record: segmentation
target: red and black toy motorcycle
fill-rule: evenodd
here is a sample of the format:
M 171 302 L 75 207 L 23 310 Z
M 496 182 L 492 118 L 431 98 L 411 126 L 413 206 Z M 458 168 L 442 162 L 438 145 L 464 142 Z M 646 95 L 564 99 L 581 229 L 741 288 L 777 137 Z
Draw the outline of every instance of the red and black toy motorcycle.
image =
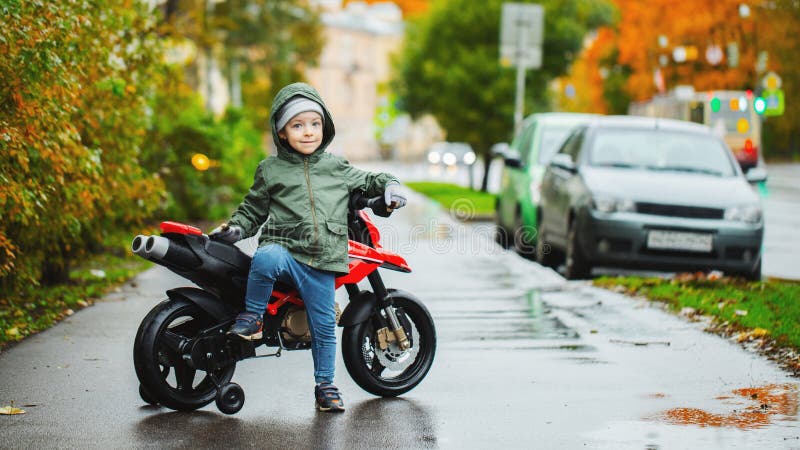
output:
M 293 286 L 276 283 L 264 317 L 264 337 L 258 341 L 244 341 L 227 335 L 227 330 L 243 307 L 251 258 L 234 245 L 211 239 L 195 227 L 172 222 L 162 222 L 162 236 L 135 236 L 132 245 L 133 253 L 164 266 L 200 286 L 171 289 L 166 292 L 168 298 L 153 308 L 142 321 L 135 338 L 133 355 L 140 395 L 145 402 L 183 411 L 198 409 L 214 401 L 223 413 L 234 414 L 242 408 L 245 397 L 242 388 L 231 381 L 237 362 L 245 359 L 281 355 L 281 351 L 311 349 L 311 339 L 303 302 Z M 368 199 L 356 192 L 350 199 L 348 222 L 349 242 L 349 273 L 336 279 L 336 289 L 344 285 L 349 295 L 349 303 L 339 317 L 338 324 L 343 330 L 341 342 L 343 358 L 348 372 L 357 384 L 370 393 L 380 396 L 398 396 L 412 389 L 425 377 L 433 362 L 436 346 L 436 332 L 430 313 L 422 302 L 407 292 L 386 288 L 378 271 L 379 267 L 405 272 L 412 271 L 402 257 L 381 248 L 379 232 L 363 208 L 369 207 L 378 215 L 389 216 L 382 197 Z M 275 353 L 256 355 L 256 348 L 262 345 L 278 348 Z M 360 290 L 356 284 L 365 277 L 373 290 Z

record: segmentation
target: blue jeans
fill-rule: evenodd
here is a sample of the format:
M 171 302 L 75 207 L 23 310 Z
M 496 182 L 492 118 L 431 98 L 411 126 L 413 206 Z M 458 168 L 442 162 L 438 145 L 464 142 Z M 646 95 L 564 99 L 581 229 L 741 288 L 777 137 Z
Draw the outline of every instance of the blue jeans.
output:
M 284 282 L 297 287 L 300 297 L 304 301 L 312 340 L 312 356 L 315 370 L 314 374 L 316 383 L 327 382 L 332 384 L 334 376 L 336 348 L 335 291 L 335 277 L 333 273 L 316 269 L 295 260 L 283 246 L 276 244 L 268 244 L 257 249 L 252 261 L 248 279 L 246 297 L 246 311 L 264 315 L 275 281 Z

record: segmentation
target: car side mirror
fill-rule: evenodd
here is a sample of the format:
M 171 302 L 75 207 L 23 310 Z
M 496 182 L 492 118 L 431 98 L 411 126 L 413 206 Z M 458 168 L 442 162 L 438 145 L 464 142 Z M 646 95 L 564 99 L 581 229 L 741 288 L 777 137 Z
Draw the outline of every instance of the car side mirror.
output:
M 562 169 L 572 173 L 576 172 L 576 166 L 569 154 L 562 153 L 558 153 L 554 155 L 549 164 L 550 166 Z
M 524 168 L 524 164 L 518 155 L 512 153 L 508 153 L 504 158 L 504 162 L 507 167 L 515 168 L 520 169 Z
M 758 183 L 767 181 L 767 173 L 765 169 L 758 167 L 753 167 L 747 171 L 745 177 L 749 183 Z
M 500 143 L 496 143 L 490 148 L 490 153 L 492 157 L 500 157 L 505 158 L 510 147 L 508 143 L 502 142 Z

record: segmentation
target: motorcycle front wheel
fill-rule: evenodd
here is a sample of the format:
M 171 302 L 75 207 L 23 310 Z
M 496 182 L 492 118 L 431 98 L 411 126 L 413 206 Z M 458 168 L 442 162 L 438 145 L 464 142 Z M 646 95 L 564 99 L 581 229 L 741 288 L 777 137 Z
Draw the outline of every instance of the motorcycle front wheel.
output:
M 142 386 L 154 399 L 157 403 L 172 409 L 183 411 L 190 411 L 203 407 L 216 399 L 217 387 L 209 373 L 195 370 L 183 359 L 183 355 L 176 349 L 176 342 L 196 337 L 201 331 L 214 325 L 215 320 L 195 304 L 182 300 L 165 300 L 154 308 L 141 323 L 135 339 L 133 352 L 136 374 Z M 213 374 L 219 384 L 226 385 L 232 377 L 235 369 L 235 364 L 214 371 Z
M 346 368 L 353 379 L 361 388 L 377 396 L 390 397 L 398 396 L 412 389 L 423 380 L 433 363 L 436 347 L 436 334 L 432 318 L 426 307 L 418 300 L 409 296 L 395 296 L 394 301 L 395 312 L 412 346 L 408 349 L 401 351 L 396 342 L 391 342 L 386 349 L 381 349 L 377 339 L 376 314 L 386 314 L 376 310 L 371 318 L 361 323 L 345 328 L 342 335 L 342 353 Z

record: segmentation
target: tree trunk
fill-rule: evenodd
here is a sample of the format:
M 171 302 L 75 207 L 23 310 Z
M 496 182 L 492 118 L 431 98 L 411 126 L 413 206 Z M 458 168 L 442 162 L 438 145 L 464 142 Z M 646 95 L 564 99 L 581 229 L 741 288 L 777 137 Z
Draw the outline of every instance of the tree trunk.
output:
M 482 154 L 484 165 L 484 171 L 481 184 L 481 192 L 488 192 L 488 182 L 489 172 L 490 166 L 493 160 L 492 156 L 489 152 Z
M 62 251 L 60 255 L 54 255 L 54 257 L 44 261 L 42 266 L 41 283 L 46 286 L 50 286 L 67 283 L 69 280 L 70 264 L 67 255 Z

